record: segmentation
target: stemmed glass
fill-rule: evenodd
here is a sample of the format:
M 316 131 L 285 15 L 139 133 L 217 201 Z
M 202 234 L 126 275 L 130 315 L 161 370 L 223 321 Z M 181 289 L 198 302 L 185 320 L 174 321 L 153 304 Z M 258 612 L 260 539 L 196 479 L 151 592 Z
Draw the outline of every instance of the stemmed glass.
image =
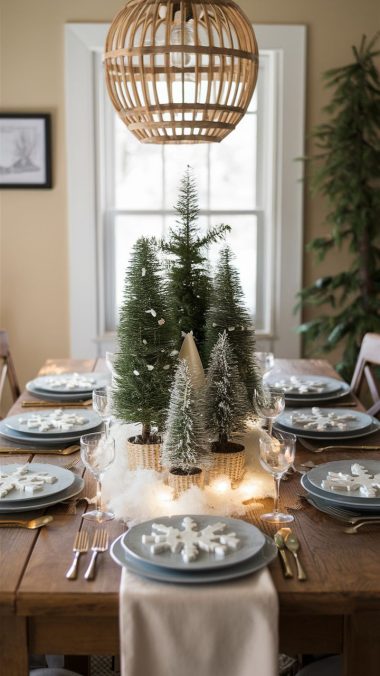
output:
M 269 436 L 261 437 L 259 441 L 260 447 L 260 462 L 264 469 L 272 474 L 275 482 L 275 495 L 273 512 L 261 515 L 261 520 L 279 523 L 287 523 L 295 520 L 292 515 L 280 512 L 279 507 L 279 501 L 280 483 L 281 479 L 288 469 L 293 465 L 295 454 L 296 436 L 289 433 L 275 431 L 273 436 Z
M 111 375 L 111 380 L 113 386 L 115 383 L 115 363 L 117 355 L 118 354 L 108 351 L 106 351 L 105 355 L 105 359 L 107 367 Z
M 264 381 L 266 377 L 274 367 L 274 354 L 271 352 L 256 352 L 255 355 L 257 361 L 261 369 L 263 376 Z
M 104 428 L 106 436 L 110 435 L 109 434 L 110 424 L 112 416 L 111 407 L 112 409 L 112 388 L 108 386 L 104 386 L 93 389 L 92 396 L 93 409 L 103 420 L 104 424 Z
M 285 392 L 281 388 L 269 387 L 264 386 L 262 392 L 256 393 L 255 399 L 256 407 L 262 416 L 267 419 L 268 425 L 268 432 L 270 436 L 272 435 L 273 421 L 281 414 L 285 407 Z
M 85 435 L 80 438 L 81 454 L 82 461 L 86 468 L 93 474 L 97 481 L 96 500 L 96 509 L 83 513 L 83 518 L 100 523 L 114 519 L 114 514 L 110 511 L 105 511 L 102 509 L 101 494 L 101 483 L 104 473 L 110 466 L 114 460 L 115 456 L 115 441 L 111 436 L 107 436 L 101 432 L 96 432 Z

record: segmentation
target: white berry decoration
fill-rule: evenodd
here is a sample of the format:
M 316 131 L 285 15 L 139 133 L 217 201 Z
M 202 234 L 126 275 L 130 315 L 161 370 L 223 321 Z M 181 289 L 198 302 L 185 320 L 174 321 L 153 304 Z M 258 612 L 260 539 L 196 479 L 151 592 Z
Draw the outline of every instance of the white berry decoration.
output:
M 209 525 L 199 530 L 195 521 L 187 516 L 182 521 L 183 530 L 158 523 L 152 524 L 152 535 L 142 535 L 142 543 L 150 546 L 150 552 L 155 555 L 169 550 L 173 553 L 181 553 L 182 560 L 186 563 L 190 563 L 198 558 L 200 551 L 212 554 L 218 558 L 224 558 L 228 550 L 235 550 L 238 548 L 239 540 L 234 533 L 222 533 L 226 527 L 224 522 L 219 522 Z

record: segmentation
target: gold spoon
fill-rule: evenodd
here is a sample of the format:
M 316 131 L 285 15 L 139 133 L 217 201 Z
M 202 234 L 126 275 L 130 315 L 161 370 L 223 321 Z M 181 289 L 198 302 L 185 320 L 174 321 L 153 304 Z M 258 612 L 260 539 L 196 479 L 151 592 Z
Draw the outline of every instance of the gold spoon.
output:
M 289 563 L 286 552 L 284 539 L 279 530 L 274 536 L 274 541 L 276 545 L 280 555 L 283 566 L 283 572 L 285 578 L 292 578 L 293 574 L 291 569 Z
M 307 578 L 306 574 L 302 566 L 298 556 L 298 552 L 300 545 L 298 539 L 294 533 L 292 532 L 290 528 L 281 528 L 279 532 L 284 539 L 286 548 L 293 554 L 295 559 L 297 567 L 297 579 L 300 581 L 305 581 Z
M 29 529 L 37 529 L 48 524 L 53 520 L 53 516 L 43 516 L 35 519 L 27 520 L 15 520 L 3 521 L 5 520 L 0 521 L 0 527 L 19 527 Z

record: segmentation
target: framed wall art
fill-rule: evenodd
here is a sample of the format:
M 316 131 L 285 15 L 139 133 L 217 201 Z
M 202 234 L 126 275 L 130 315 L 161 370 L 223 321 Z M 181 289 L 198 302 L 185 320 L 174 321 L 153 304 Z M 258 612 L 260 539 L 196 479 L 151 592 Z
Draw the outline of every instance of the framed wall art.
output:
M 0 189 L 47 189 L 52 187 L 51 154 L 51 116 L 47 114 L 0 113 Z

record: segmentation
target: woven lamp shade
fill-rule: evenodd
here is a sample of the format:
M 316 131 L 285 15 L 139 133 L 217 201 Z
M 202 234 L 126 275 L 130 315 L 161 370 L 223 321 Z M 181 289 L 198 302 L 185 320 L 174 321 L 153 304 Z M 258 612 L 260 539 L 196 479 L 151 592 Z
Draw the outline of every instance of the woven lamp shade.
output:
M 170 0 L 129 0 L 113 21 L 107 35 L 104 58 L 105 74 L 108 91 L 114 107 L 130 131 L 143 143 L 179 143 L 220 142 L 234 129 L 246 111 L 255 88 L 258 71 L 258 48 L 252 26 L 238 5 L 230 0 L 199 0 L 174 2 Z

